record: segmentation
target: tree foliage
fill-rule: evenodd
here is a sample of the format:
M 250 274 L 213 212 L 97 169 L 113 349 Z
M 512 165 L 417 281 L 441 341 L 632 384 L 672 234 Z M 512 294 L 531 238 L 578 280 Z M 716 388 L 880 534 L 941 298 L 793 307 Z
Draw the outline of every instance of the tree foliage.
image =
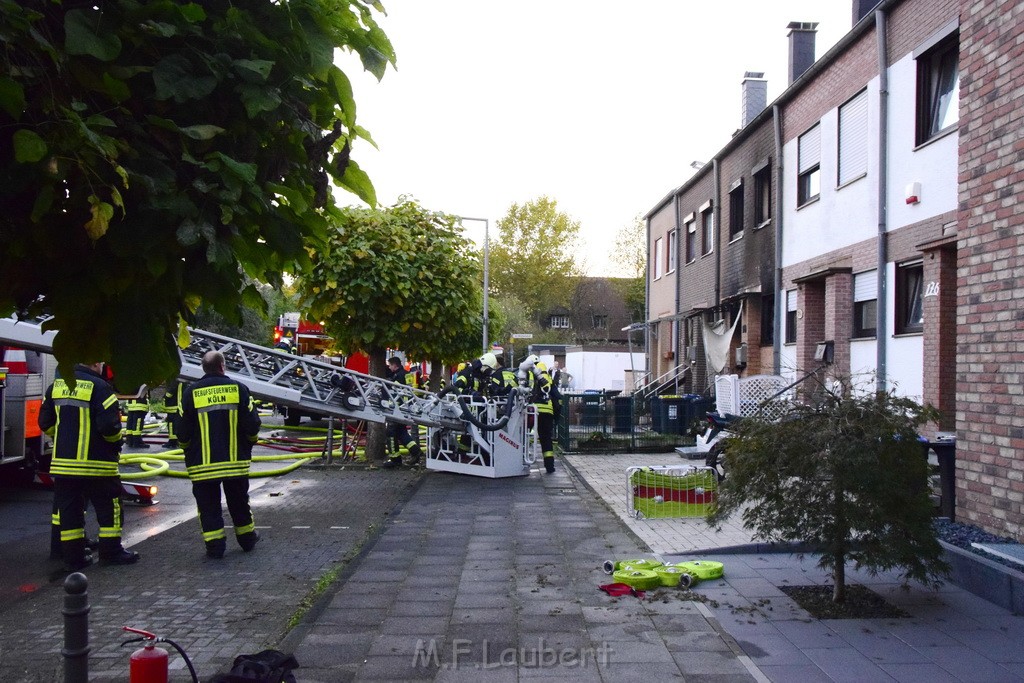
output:
M 243 307 L 266 308 L 253 282 L 281 283 L 281 272 L 297 272 L 308 260 L 305 243 L 323 239 L 333 210 L 332 181 L 371 203 L 376 202 L 370 180 L 349 157 L 354 141 L 369 135 L 357 125 L 350 81 L 333 63 L 335 47 L 358 52 L 364 67 L 380 78 L 395 53 L 375 20 L 377 0 L 311 0 L 189 3 L 167 0 L 27 1 L 0 0 L 0 61 L 0 244 L 0 315 L 53 313 L 49 327 L 58 330 L 53 349 L 64 370 L 75 361 L 109 360 L 127 385 L 155 381 L 177 374 L 178 360 L 172 333 L 204 303 L 236 323 Z
M 937 416 L 934 410 L 892 393 L 852 395 L 839 391 L 825 391 L 825 401 L 817 410 L 795 405 L 788 415 L 775 422 L 750 418 L 737 425 L 737 437 L 729 440 L 726 449 L 728 476 L 720 488 L 718 506 L 708 520 L 716 524 L 738 511 L 746 528 L 755 530 L 756 537 L 770 541 L 809 542 L 820 554 L 819 566 L 832 572 L 834 583 L 833 601 L 842 602 L 845 596 L 845 567 L 848 560 L 873 572 L 901 568 L 904 578 L 935 584 L 947 569 L 932 527 L 927 465 L 917 433 L 918 427 Z
M 616 265 L 618 272 L 624 277 L 615 279 L 614 282 L 625 302 L 633 322 L 645 321 L 646 300 L 647 236 L 646 224 L 638 215 L 631 224 L 622 227 L 617 234 L 611 253 L 611 261 Z
M 524 302 L 535 319 L 551 306 L 568 303 L 572 279 L 582 275 L 582 269 L 575 260 L 581 224 L 557 209 L 557 201 L 544 197 L 521 204 L 513 204 L 498 222 L 498 238 L 491 244 L 489 256 L 489 283 L 497 295 L 513 295 Z
M 463 236 L 457 217 L 428 211 L 412 200 L 404 198 L 394 206 L 380 209 L 350 208 L 340 209 L 338 222 L 321 251 L 311 253 L 312 264 L 298 284 L 304 310 L 325 323 L 326 332 L 347 352 L 361 351 L 381 356 L 386 348 L 402 349 L 412 358 L 450 362 L 479 354 L 482 325 L 481 263 L 471 241 Z

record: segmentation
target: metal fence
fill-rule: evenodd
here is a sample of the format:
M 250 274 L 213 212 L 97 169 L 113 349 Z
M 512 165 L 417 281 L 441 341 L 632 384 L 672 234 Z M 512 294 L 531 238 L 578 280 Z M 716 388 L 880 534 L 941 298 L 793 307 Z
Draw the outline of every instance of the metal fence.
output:
M 698 427 L 702 428 L 706 413 L 711 407 L 710 400 L 700 395 L 661 396 L 637 400 L 632 396 L 613 391 L 589 391 L 581 393 L 563 393 L 561 413 L 556 423 L 556 439 L 562 451 L 569 453 L 602 453 L 663 452 L 670 451 L 677 447 L 694 445 Z

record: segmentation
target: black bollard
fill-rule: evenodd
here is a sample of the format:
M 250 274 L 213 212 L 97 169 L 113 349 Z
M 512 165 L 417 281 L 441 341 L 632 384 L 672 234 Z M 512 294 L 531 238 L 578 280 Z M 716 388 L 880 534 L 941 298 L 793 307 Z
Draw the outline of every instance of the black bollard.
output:
M 87 591 L 88 579 L 84 574 L 76 572 L 69 575 L 64 581 L 65 596 L 63 601 L 64 629 L 64 646 L 61 652 L 64 659 L 64 683 L 88 683 L 88 656 L 89 652 L 88 615 L 90 610 Z

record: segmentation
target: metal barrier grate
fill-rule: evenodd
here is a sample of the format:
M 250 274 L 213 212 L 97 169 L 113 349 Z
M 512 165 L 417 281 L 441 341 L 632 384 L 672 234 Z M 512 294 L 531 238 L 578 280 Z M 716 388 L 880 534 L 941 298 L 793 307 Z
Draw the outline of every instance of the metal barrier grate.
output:
M 634 518 L 671 518 L 704 517 L 717 501 L 718 479 L 714 470 L 709 467 L 684 465 L 680 466 L 652 466 L 627 468 L 627 513 Z

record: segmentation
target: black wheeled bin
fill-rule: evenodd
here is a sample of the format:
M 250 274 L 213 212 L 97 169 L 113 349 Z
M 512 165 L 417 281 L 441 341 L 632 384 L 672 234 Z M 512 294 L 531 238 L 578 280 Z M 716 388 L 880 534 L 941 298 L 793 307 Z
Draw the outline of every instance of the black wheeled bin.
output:
M 603 392 L 596 390 L 585 390 L 582 396 L 583 407 L 582 408 L 582 426 L 599 426 L 601 422 L 600 418 L 601 412 L 601 405 L 603 398 Z
M 613 432 L 618 433 L 627 433 L 632 430 L 633 418 L 633 406 L 632 397 L 619 395 L 613 398 L 614 412 L 614 421 Z
M 686 401 L 685 397 L 676 395 L 661 395 L 662 428 L 658 432 L 668 434 L 680 434 L 685 431 L 684 424 L 684 417 Z

